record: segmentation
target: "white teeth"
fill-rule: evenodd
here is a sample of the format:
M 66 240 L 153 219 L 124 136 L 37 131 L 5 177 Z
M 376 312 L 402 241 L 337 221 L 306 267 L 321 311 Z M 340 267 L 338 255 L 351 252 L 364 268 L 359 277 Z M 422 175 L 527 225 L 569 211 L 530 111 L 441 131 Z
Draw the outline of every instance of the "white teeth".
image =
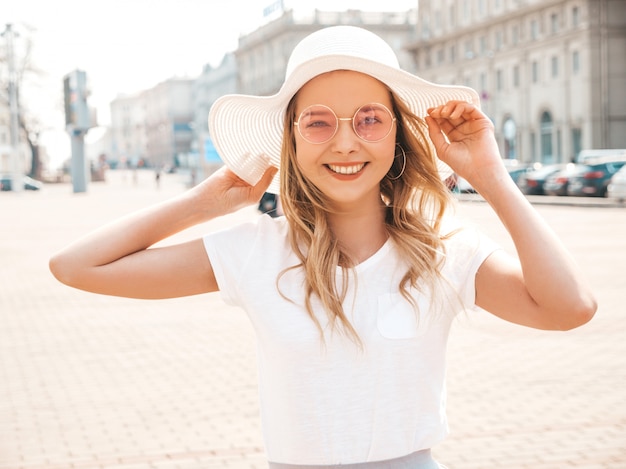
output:
M 366 165 L 363 163 L 359 164 L 358 164 L 350 166 L 339 166 L 331 165 L 329 164 L 328 166 L 332 171 L 337 173 L 349 175 L 351 174 L 355 174 L 362 170 L 362 168 Z

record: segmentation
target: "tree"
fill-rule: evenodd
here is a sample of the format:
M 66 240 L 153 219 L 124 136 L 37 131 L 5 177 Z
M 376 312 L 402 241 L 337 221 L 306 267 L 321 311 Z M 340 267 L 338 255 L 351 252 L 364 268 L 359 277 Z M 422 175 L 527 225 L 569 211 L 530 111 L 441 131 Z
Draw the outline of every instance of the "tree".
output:
M 4 106 L 10 106 L 10 98 L 9 94 L 11 74 L 9 61 L 9 56 L 13 54 L 13 64 L 15 77 L 16 95 L 18 114 L 18 127 L 19 131 L 18 142 L 22 140 L 28 144 L 31 154 L 31 161 L 29 176 L 36 178 L 41 177 L 41 161 L 39 147 L 39 136 L 41 132 L 41 123 L 37 116 L 25 107 L 20 98 L 25 79 L 28 75 L 39 76 L 43 73 L 32 65 L 32 59 L 33 41 L 32 36 L 35 29 L 25 24 L 21 24 L 20 33 L 16 33 L 11 25 L 7 25 L 3 34 L 6 46 L 0 59 L 0 64 L 9 71 L 0 75 L 0 87 L 3 91 L 0 95 L 0 103 Z M 12 38 L 19 37 L 21 46 L 20 54 L 15 53 L 14 42 L 8 38 L 9 34 L 13 34 Z M 13 46 L 13 50 L 8 49 Z

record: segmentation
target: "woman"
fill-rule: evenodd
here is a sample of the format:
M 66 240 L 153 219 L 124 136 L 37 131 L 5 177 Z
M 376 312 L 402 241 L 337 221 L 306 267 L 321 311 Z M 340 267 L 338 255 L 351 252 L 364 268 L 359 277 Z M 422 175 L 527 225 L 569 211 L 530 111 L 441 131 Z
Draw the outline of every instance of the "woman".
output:
M 443 440 L 447 432 L 444 404 L 445 344 L 454 315 L 478 306 L 505 320 L 538 329 L 570 329 L 588 322 L 597 308 L 594 297 L 565 249 L 515 186 L 502 163 L 489 119 L 479 110 L 477 94 L 468 88 L 434 85 L 400 70 L 391 47 L 375 35 L 360 28 L 340 26 L 317 31 L 300 42 L 291 56 L 283 88 L 273 97 L 231 95 L 220 98 L 210 110 L 212 140 L 227 165 L 196 187 L 167 202 L 130 215 L 74 243 L 50 259 L 51 270 L 59 280 L 74 287 L 98 293 L 139 298 L 165 298 L 219 291 L 226 302 L 244 307 L 257 333 L 262 422 L 270 467 L 437 468 L 429 449 Z M 450 174 L 442 162 L 471 183 L 497 213 L 516 246 L 517 258 L 509 256 L 481 234 L 458 223 L 452 213 L 452 200 L 443 180 Z M 191 226 L 258 202 L 263 193 L 279 190 L 284 218 L 261 216 L 247 223 L 179 245 L 151 248 L 155 243 Z

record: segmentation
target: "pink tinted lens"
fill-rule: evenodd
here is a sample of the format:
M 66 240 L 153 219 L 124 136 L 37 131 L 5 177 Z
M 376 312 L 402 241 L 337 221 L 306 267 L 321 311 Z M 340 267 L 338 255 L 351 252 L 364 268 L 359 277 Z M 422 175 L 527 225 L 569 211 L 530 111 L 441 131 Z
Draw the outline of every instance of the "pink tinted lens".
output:
M 367 104 L 358 109 L 353 120 L 353 127 L 356 134 L 365 141 L 374 142 L 381 140 L 387 136 L 391 130 L 393 118 L 390 112 L 385 106 L 378 104 Z
M 336 131 L 337 127 L 337 119 L 333 111 L 325 106 L 321 105 L 314 105 L 307 108 L 302 112 L 298 121 L 298 128 L 300 133 L 305 140 L 314 143 L 322 143 L 331 139 Z

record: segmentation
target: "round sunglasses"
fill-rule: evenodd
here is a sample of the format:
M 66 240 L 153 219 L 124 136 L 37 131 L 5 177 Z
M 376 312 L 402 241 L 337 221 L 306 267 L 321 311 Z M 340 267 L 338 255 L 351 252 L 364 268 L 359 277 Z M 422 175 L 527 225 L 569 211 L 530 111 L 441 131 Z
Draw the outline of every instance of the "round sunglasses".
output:
M 369 103 L 358 108 L 353 117 L 343 118 L 338 117 L 332 109 L 325 105 L 317 104 L 309 106 L 302 111 L 298 119 L 294 123 L 303 139 L 311 144 L 320 144 L 325 143 L 332 139 L 338 131 L 339 121 L 351 121 L 354 132 L 362 140 L 369 143 L 374 143 L 382 140 L 390 134 L 396 119 L 387 107 L 378 103 Z

